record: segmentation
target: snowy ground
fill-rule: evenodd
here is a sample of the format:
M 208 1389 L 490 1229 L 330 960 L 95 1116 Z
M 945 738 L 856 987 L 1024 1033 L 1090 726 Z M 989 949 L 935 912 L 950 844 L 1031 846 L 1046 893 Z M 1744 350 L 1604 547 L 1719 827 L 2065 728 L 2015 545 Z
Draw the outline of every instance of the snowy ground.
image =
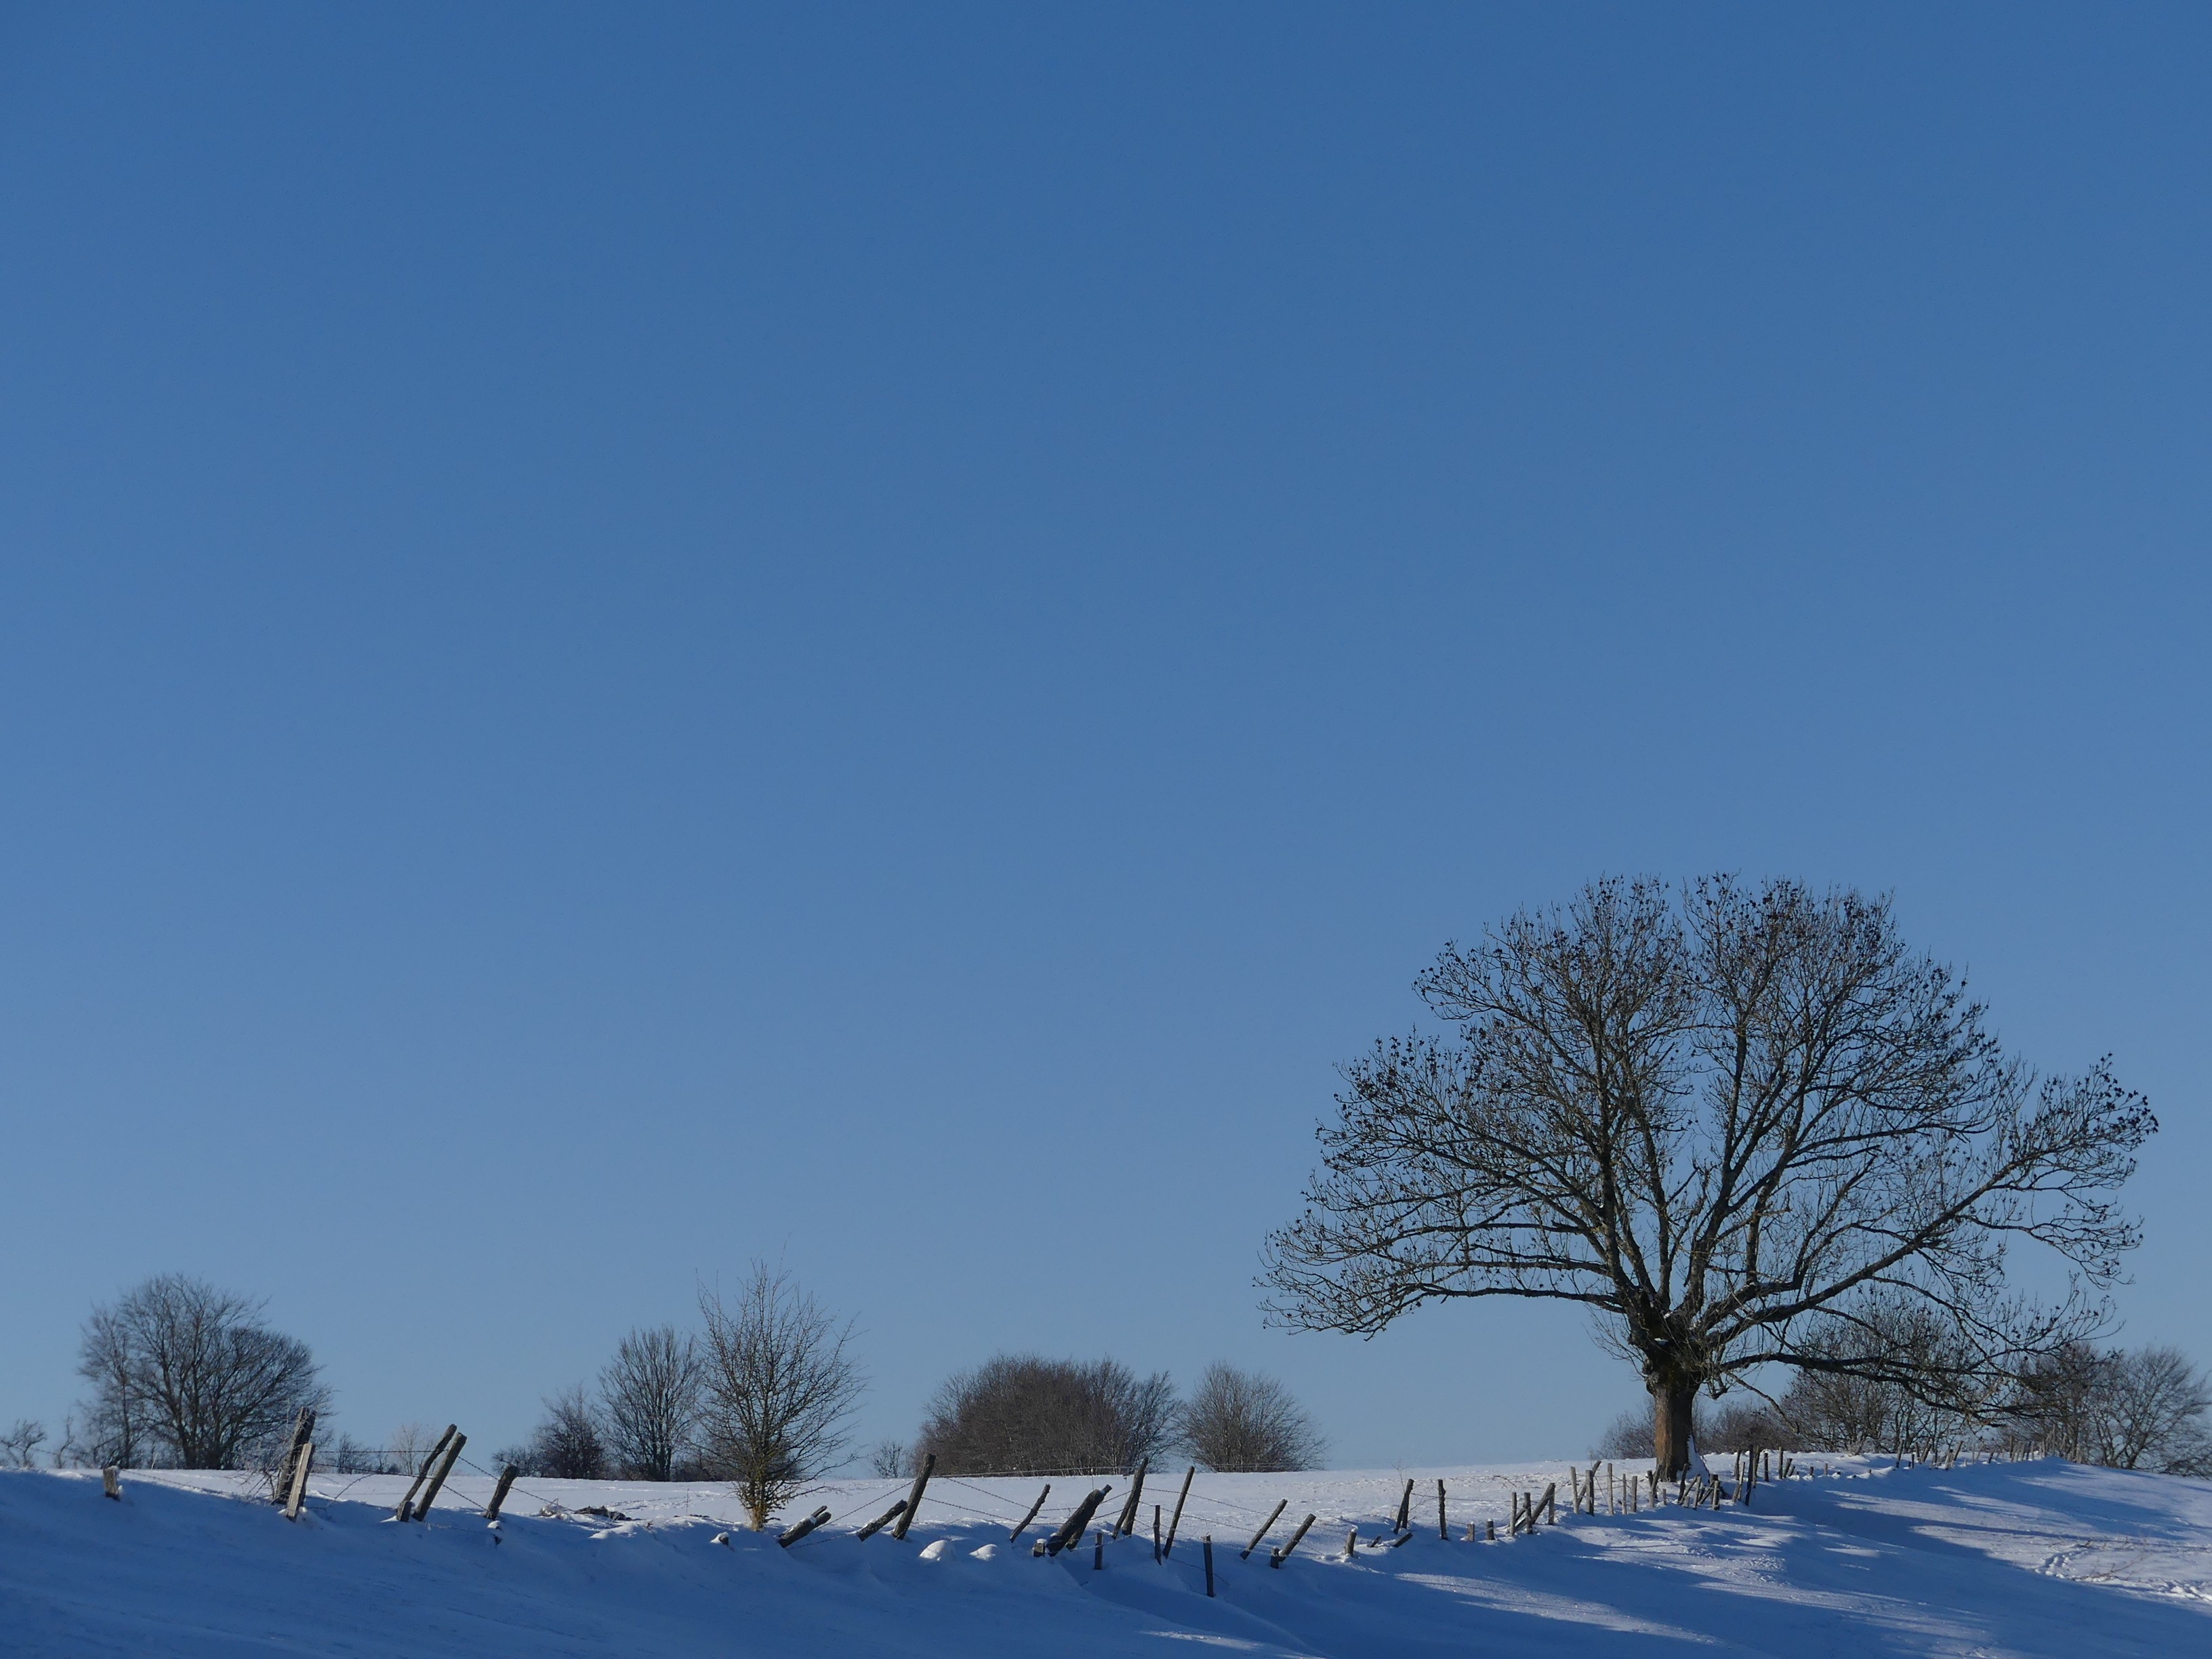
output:
M 787 1552 L 770 1537 L 727 1530 L 738 1510 L 720 1488 L 526 1481 L 495 1533 L 477 1516 L 490 1482 L 457 1480 L 427 1525 L 391 1522 L 404 1480 L 317 1476 L 306 1518 L 294 1525 L 265 1504 L 239 1501 L 233 1476 L 128 1475 L 121 1504 L 104 1500 L 97 1475 L 0 1474 L 0 1651 L 24 1655 L 278 1653 L 519 1659 L 523 1655 L 874 1656 L 1155 1655 L 1187 1659 L 1196 1648 L 1261 1656 L 1723 1655 L 2176 1656 L 2212 1652 L 2212 1486 L 2039 1462 L 1937 1471 L 1877 1469 L 1761 1487 L 1752 1510 L 1572 1517 L 1512 1543 L 1463 1542 L 1468 1521 L 1504 1520 L 1508 1492 L 1564 1480 L 1564 1465 L 1198 1478 L 1172 1561 L 1152 1559 L 1151 1502 L 1173 1505 L 1175 1480 L 1147 1486 L 1140 1536 L 1109 1544 L 1100 1571 L 1090 1541 L 1057 1560 L 1034 1559 L 1026 1546 L 1095 1482 L 1057 1480 L 1040 1521 L 1017 1547 L 1006 1539 L 1040 1482 L 938 1480 L 908 1539 L 855 1540 L 851 1530 L 904 1490 L 894 1481 L 834 1482 L 820 1494 L 838 1520 Z M 1276 1500 L 1287 1498 L 1276 1542 L 1310 1510 L 1320 1516 L 1297 1553 L 1279 1571 L 1237 1553 Z M 1416 1478 L 1413 1539 L 1403 1548 L 1345 1556 L 1346 1532 L 1382 1533 L 1408 1474 Z M 1199 1540 L 1212 1534 L 1219 1594 L 1205 1597 Z M 1436 1536 L 1435 1481 L 1447 1480 L 1453 1540 Z M 611 1509 L 629 1518 L 538 1514 L 548 1504 Z

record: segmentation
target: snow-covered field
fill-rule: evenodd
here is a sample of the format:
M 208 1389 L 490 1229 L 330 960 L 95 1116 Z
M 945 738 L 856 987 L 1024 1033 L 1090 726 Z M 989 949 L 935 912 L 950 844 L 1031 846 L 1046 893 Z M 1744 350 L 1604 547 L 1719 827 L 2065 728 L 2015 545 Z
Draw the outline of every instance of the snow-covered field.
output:
M 798 1510 L 827 1502 L 837 1521 L 792 1548 L 731 1527 L 738 1511 L 720 1488 L 526 1481 L 495 1532 L 477 1516 L 490 1482 L 457 1480 L 425 1525 L 389 1521 L 405 1482 L 398 1477 L 317 1477 L 301 1522 L 239 1498 L 233 1476 L 126 1475 L 124 1502 L 106 1501 L 97 1475 L 0 1474 L 0 1652 L 20 1655 L 277 1653 L 519 1659 L 521 1655 L 929 1656 L 1244 1655 L 2212 1655 L 2212 1486 L 2046 1462 L 1938 1470 L 1871 1470 L 1760 1487 L 1752 1510 L 1571 1517 L 1512 1543 L 1464 1542 L 1468 1521 L 1504 1520 L 1508 1492 L 1565 1480 L 1565 1465 L 1198 1478 L 1172 1560 L 1156 1565 L 1149 1539 L 1152 1501 L 1173 1506 L 1175 1480 L 1147 1486 L 1140 1535 L 1110 1543 L 1098 1571 L 1091 1540 L 1057 1559 L 1033 1559 L 1027 1546 L 1095 1482 L 1057 1480 L 1039 1523 L 1015 1547 L 1006 1535 L 1037 1493 L 1035 1480 L 937 1480 L 908 1540 L 851 1534 L 904 1489 L 891 1480 L 834 1482 Z M 1273 1542 L 1310 1510 L 1320 1518 L 1282 1568 L 1237 1553 L 1278 1498 L 1289 1500 Z M 1346 1534 L 1383 1532 L 1407 1474 L 1416 1478 L 1413 1537 L 1403 1548 L 1346 1557 Z M 1437 1539 L 1434 1482 L 1447 1481 L 1453 1540 Z M 1212 1534 L 1218 1595 L 1205 1597 L 1199 1541 Z M 548 1504 L 626 1516 L 538 1513 Z

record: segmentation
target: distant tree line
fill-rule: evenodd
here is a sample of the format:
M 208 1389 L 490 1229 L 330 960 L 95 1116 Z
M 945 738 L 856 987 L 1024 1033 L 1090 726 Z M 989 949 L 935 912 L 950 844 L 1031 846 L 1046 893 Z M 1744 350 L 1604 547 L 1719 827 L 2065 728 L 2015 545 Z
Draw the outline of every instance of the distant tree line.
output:
M 1801 1373 L 1780 1396 L 1698 1404 L 1694 1435 L 1701 1451 L 1731 1452 L 1760 1447 L 1849 1454 L 1910 1455 L 1947 1448 L 2061 1457 L 2076 1462 L 2198 1477 L 2212 1476 L 2212 1391 L 2203 1372 L 2172 1346 L 2112 1349 L 2076 1342 L 2033 1363 L 1983 1397 L 1941 1399 L 1934 1389 L 1844 1374 Z M 1620 1458 L 1649 1456 L 1652 1427 L 1649 1407 L 1624 1413 L 1593 1449 L 1595 1455 Z

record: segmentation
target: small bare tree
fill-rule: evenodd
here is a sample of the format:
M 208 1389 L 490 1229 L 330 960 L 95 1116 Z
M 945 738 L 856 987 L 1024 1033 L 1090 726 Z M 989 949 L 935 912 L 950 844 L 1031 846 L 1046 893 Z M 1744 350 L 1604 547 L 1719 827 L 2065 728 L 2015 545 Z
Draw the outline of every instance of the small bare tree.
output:
M 18 1419 L 3 1433 L 0 1433 L 0 1468 L 27 1469 L 37 1468 L 37 1452 L 49 1437 L 43 1424 L 28 1419 Z
M 1224 1472 L 1290 1471 L 1316 1467 L 1326 1449 L 1309 1417 L 1279 1379 L 1218 1363 L 1209 1367 L 1179 1415 L 1181 1433 L 1194 1456 L 1210 1469 Z
M 670 1326 L 635 1329 L 622 1340 L 613 1360 L 602 1370 L 599 1385 L 601 1412 L 613 1461 L 625 1478 L 661 1481 L 670 1480 L 679 1461 L 690 1451 L 698 1421 L 704 1372 L 695 1340 Z
M 737 1294 L 726 1299 L 719 1291 L 702 1287 L 704 1375 L 701 1436 L 703 1464 L 718 1477 L 732 1481 L 755 1529 L 765 1529 L 773 1511 L 798 1496 L 836 1462 L 846 1443 L 848 1424 L 866 1384 L 849 1351 L 853 1326 L 839 1323 L 784 1271 L 756 1261 Z
M 1000 1355 L 948 1379 L 933 1396 L 916 1452 L 934 1454 L 945 1474 L 1100 1474 L 1127 1470 L 1164 1449 L 1176 1436 L 1176 1402 L 1171 1381 L 1165 1372 L 1142 1378 L 1111 1358 L 1087 1363 L 1024 1355 Z
M 391 1432 L 386 1449 L 393 1472 L 412 1474 L 422 1468 L 425 1458 L 435 1442 L 436 1437 L 428 1426 L 417 1421 L 411 1420 L 397 1425 Z
M 237 1468 L 289 1427 L 301 1407 L 325 1411 L 330 1397 L 307 1346 L 259 1322 L 263 1304 L 181 1274 L 149 1279 L 111 1305 L 96 1309 L 85 1328 L 79 1371 L 94 1388 L 86 1410 L 88 1438 L 104 1462 L 155 1462 L 190 1469 Z
M 1653 881 L 1600 881 L 1561 910 L 1514 915 L 1472 949 L 1448 946 L 1416 988 L 1458 1036 L 1386 1040 L 1350 1067 L 1304 1216 L 1269 1241 L 1273 1315 L 1298 1328 L 1372 1333 L 1429 1300 L 1505 1296 L 1559 1300 L 1591 1311 L 1606 1339 L 1638 1364 L 1654 1401 L 1656 1455 L 1670 1475 L 1686 1465 L 1692 1400 L 1764 1365 L 1884 1379 L 1911 1389 L 1982 1388 L 2101 1323 L 2099 1297 L 2137 1235 L 2112 1198 L 2156 1120 L 2101 1064 L 2081 1079 L 2040 1083 L 2003 1052 L 1954 975 L 1901 943 L 1887 901 L 1774 881 L 1755 890 L 1723 876 L 1676 891 Z M 2037 1310 L 2007 1291 L 2006 1249 L 2024 1238 L 2051 1248 L 2076 1277 L 2060 1307 Z M 1945 1328 L 1941 1347 L 1899 1351 L 1863 1310 L 1899 1301 L 1917 1304 Z

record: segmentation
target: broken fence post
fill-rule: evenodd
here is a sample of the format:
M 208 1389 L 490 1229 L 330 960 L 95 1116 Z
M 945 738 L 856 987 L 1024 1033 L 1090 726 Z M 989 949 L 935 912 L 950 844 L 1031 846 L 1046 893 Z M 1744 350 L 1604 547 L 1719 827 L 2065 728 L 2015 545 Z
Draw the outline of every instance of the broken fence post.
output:
M 855 1535 L 856 1540 L 864 1540 L 872 1536 L 874 1533 L 904 1512 L 908 1504 L 904 1498 L 900 1498 L 882 1514 L 857 1530 Z
M 1180 1520 L 1194 1475 L 1195 1467 L 1194 1463 L 1188 1469 L 1170 1522 L 1162 1559 L 1170 1559 L 1179 1526 Z
M 1105 1538 L 1105 1532 L 1103 1528 L 1094 1532 L 1094 1571 L 1102 1571 L 1104 1564 L 1104 1555 L 1103 1547 Z
M 295 1521 L 300 1514 L 313 1462 L 314 1443 L 307 1440 L 288 1456 L 293 1471 L 283 1512 L 287 1521 Z
M 1347 1559 L 1356 1558 L 1358 1536 L 1356 1526 L 1349 1530 L 1346 1551 Z
M 1287 1504 L 1287 1498 L 1279 1501 L 1241 1554 L 1239 1559 L 1247 1559 L 1263 1540 Z
M 1310 1512 L 1284 1547 L 1270 1553 L 1270 1566 L 1279 1568 L 1295 1549 L 1317 1516 Z
M 1017 1541 L 1039 1513 L 1051 1489 L 1048 1481 L 1022 1521 L 1009 1534 L 1009 1543 Z M 896 1509 L 884 1516 L 885 1521 L 896 1512 Z M 903 1500 L 901 1500 L 900 1508 L 903 1508 Z M 861 1535 L 867 1535 L 865 1531 Z M 874 1525 L 883 1524 L 879 1522 Z
M 103 1493 L 107 1498 L 120 1501 L 122 1495 L 118 1466 L 111 1465 L 102 1468 Z
M 831 1518 L 831 1510 L 825 1505 L 819 1508 L 778 1538 L 780 1547 L 787 1548 L 804 1538 Z
M 1206 1585 L 1206 1594 L 1210 1598 L 1215 1595 L 1212 1553 L 1212 1545 L 1210 1534 L 1206 1534 L 1202 1540 L 1202 1553 Z
M 425 1457 L 411 1485 L 394 1514 L 394 1520 L 404 1522 L 410 1518 L 414 1500 L 434 1463 L 447 1443 L 457 1431 L 457 1425 L 449 1425 Z
M 907 1507 L 898 1518 L 891 1534 L 895 1539 L 903 1540 L 915 1516 L 934 1467 L 935 1456 L 933 1452 L 927 1455 L 921 1467 L 917 1472 L 907 1498 Z
M 514 1482 L 520 1473 L 519 1467 L 510 1462 L 503 1466 L 492 1497 L 483 1513 L 483 1517 L 488 1522 L 498 1520 L 501 1508 Z
M 1109 1486 L 1095 1489 L 1085 1497 L 1060 1528 L 1040 1546 L 1047 1555 L 1054 1556 L 1079 1540 L 1081 1532 L 1087 1527 L 1100 1505 L 1112 1488 Z
M 439 1464 L 414 1512 L 414 1519 L 425 1520 L 433 1504 L 466 1442 L 466 1436 L 457 1432 L 453 1436 Z

